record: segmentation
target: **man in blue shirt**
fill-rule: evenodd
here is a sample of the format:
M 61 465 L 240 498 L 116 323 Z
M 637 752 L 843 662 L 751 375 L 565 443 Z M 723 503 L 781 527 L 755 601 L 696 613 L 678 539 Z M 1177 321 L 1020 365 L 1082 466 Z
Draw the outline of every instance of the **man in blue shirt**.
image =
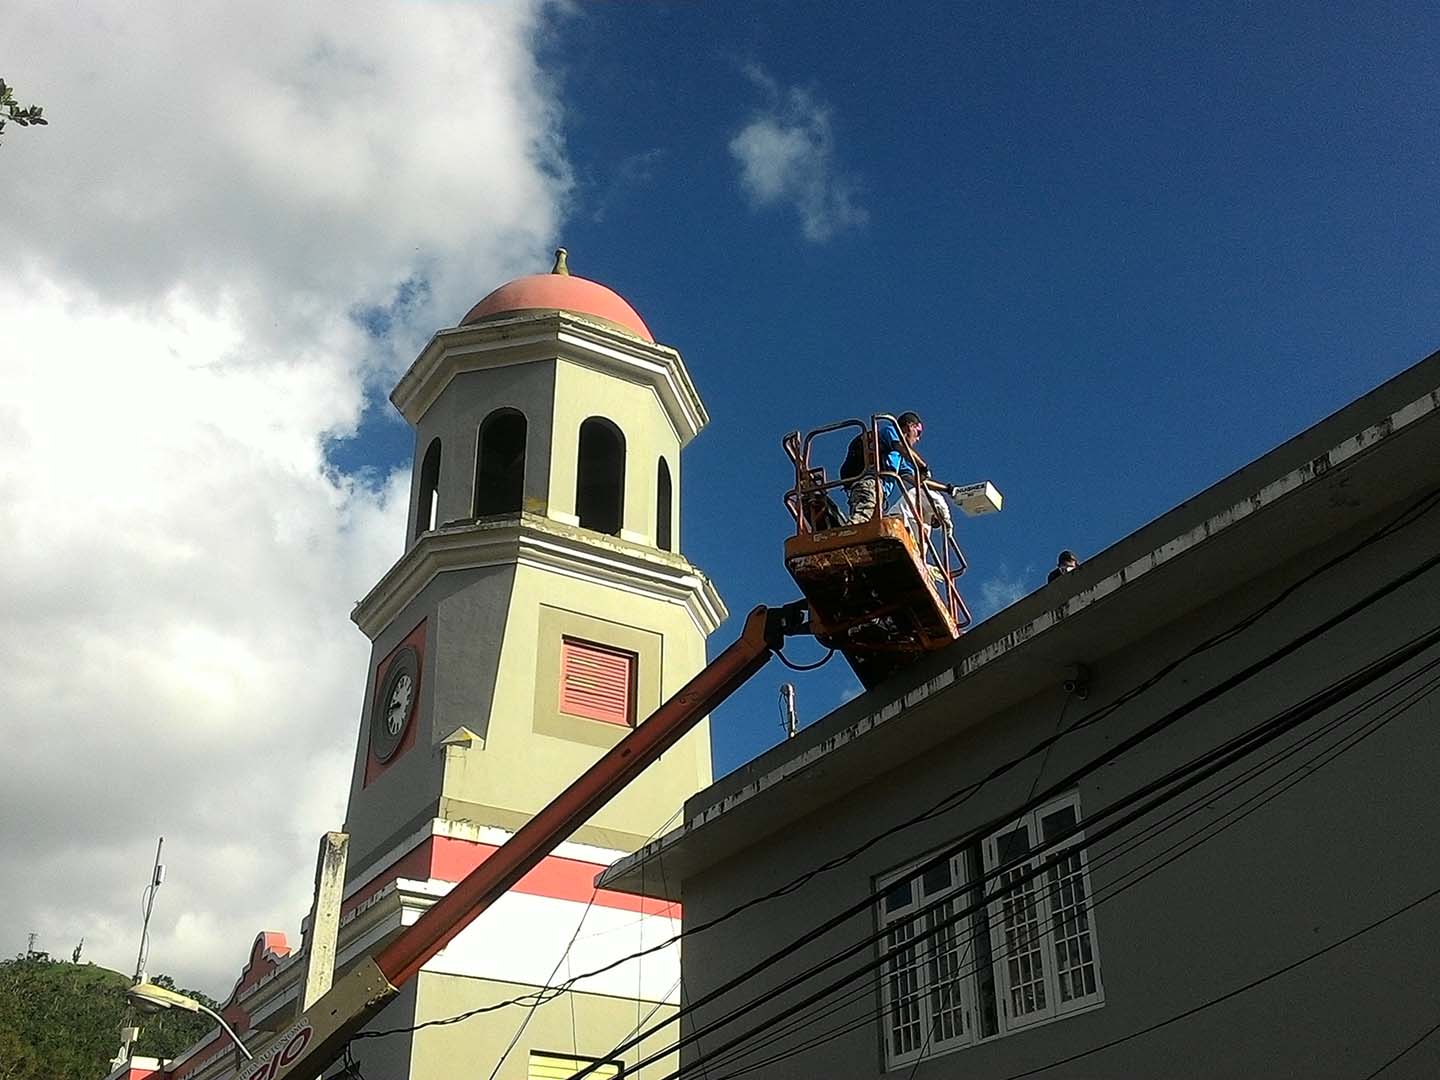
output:
M 878 468 L 881 473 L 897 474 L 907 486 L 914 483 L 916 470 L 910 455 L 905 452 L 900 432 L 913 450 L 923 432 L 923 425 L 917 413 L 907 411 L 899 416 L 899 428 L 888 419 L 878 420 L 876 426 L 879 457 Z M 856 480 L 845 488 L 850 510 L 849 524 L 858 524 L 871 520 L 876 513 L 877 493 L 874 477 L 860 477 L 865 468 L 865 441 L 871 436 L 868 430 L 852 439 L 840 471 L 841 479 Z M 884 508 L 888 509 L 900 499 L 900 488 L 894 476 L 881 476 L 884 495 Z M 916 455 L 914 460 L 924 467 L 923 461 Z

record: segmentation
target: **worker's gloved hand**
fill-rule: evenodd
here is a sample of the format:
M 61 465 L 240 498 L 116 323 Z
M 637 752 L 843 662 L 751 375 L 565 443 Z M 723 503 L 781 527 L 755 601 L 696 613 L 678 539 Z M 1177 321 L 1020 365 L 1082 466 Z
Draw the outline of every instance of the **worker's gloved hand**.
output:
M 950 532 L 953 528 L 949 506 L 943 495 L 936 492 L 927 492 L 927 500 L 930 512 L 930 525 Z

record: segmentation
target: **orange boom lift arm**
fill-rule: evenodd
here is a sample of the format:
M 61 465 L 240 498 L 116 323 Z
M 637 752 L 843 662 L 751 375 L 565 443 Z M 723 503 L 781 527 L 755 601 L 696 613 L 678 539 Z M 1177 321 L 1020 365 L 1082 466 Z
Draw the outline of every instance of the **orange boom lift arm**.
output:
M 778 608 L 756 607 L 748 616 L 740 637 L 514 834 L 507 842 L 376 954 L 363 959 L 280 1035 L 262 1055 L 243 1069 L 238 1080 L 313 1080 L 341 1054 L 348 1041 L 397 994 L 398 988 L 414 976 L 422 966 L 647 767 L 764 666 L 788 636 L 809 633 L 809 608 L 804 600 Z

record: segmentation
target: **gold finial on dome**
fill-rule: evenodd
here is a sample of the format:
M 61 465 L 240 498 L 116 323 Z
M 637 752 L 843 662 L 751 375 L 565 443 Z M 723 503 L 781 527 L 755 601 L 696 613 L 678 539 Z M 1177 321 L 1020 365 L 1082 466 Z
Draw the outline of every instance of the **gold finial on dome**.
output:
M 562 247 L 555 250 L 555 261 L 551 271 L 552 274 L 569 276 L 570 272 L 567 261 L 567 250 Z

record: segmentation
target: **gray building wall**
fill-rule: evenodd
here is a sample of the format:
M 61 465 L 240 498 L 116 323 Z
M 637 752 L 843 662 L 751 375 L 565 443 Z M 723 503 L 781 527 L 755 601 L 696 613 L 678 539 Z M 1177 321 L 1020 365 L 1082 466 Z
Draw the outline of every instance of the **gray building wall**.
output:
M 1089 851 L 1093 920 L 1105 994 L 1104 1005 L 896 1070 L 907 1077 L 1010 1077 L 1135 1033 L 1303 957 L 1440 886 L 1440 803 L 1435 796 L 1440 730 L 1435 699 L 1426 697 L 1334 761 L 1168 865 L 1134 882 L 1146 862 L 1380 712 L 1373 705 L 1330 737 L 1132 851 L 1122 850 L 1164 810 Z M 685 923 L 702 924 L 968 787 L 1001 763 L 1104 705 L 1236 621 L 1397 513 L 1396 507 L 1249 581 L 1184 617 L 1092 663 L 1091 697 L 1070 703 L 1060 683 L 1040 665 L 1029 697 L 994 716 L 960 682 L 930 697 L 904 720 L 910 729 L 956 723 L 959 710 L 974 722 L 958 737 L 863 784 L 683 882 Z M 1439 897 L 1306 965 L 1214 1008 L 1042 1074 L 1051 1077 L 1363 1077 L 1440 1019 L 1440 902 Z M 1190 660 L 1103 721 L 1064 738 L 1047 757 L 1034 756 L 948 813 L 909 827 L 781 899 L 763 903 L 684 943 L 685 990 L 693 1001 L 869 893 L 877 878 L 951 842 L 1107 748 L 1440 550 L 1440 509 L 1321 575 L 1237 636 Z M 1440 606 L 1440 571 L 1433 571 L 1077 784 L 1083 814 L 1089 814 L 1435 625 Z M 878 983 L 873 973 L 850 984 L 849 999 L 830 998 L 796 1030 L 772 1022 L 747 1056 L 705 1063 L 708 1077 L 857 1078 L 885 1075 Z M 685 1021 L 689 1034 L 752 999 L 769 999 L 737 1025 L 704 1035 L 681 1056 L 691 1068 L 734 1035 L 806 996 L 820 980 L 778 995 L 780 982 L 876 931 L 873 909 L 788 957 Z M 1385 1073 L 1387 1080 L 1440 1075 L 1439 1036 L 1422 1045 Z M 1333 709 L 1216 778 L 1205 791 L 1314 731 L 1339 712 Z M 873 944 L 830 974 L 835 978 L 877 958 Z M 804 773 L 782 798 L 806 798 Z M 1177 559 L 1174 589 L 1182 592 L 1186 563 Z M 904 738 L 899 730 L 871 732 L 867 740 Z M 791 1058 L 766 1060 L 813 1042 Z

